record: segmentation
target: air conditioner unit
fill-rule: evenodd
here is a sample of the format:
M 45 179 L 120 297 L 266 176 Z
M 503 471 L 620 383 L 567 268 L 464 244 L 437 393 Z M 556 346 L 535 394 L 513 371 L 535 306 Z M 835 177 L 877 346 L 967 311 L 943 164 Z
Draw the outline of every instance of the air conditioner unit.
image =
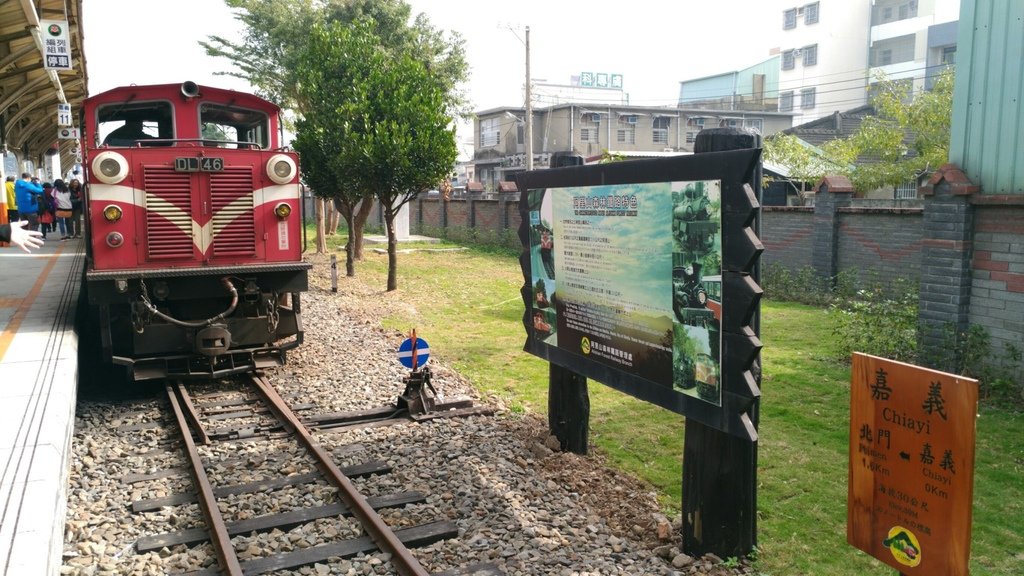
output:
M 602 116 L 598 113 L 592 113 L 587 115 L 587 120 L 594 123 L 600 123 L 601 117 Z
M 639 118 L 635 115 L 629 115 L 631 116 L 626 116 L 625 121 L 626 119 L 626 123 L 631 124 L 636 124 L 637 122 L 637 118 Z

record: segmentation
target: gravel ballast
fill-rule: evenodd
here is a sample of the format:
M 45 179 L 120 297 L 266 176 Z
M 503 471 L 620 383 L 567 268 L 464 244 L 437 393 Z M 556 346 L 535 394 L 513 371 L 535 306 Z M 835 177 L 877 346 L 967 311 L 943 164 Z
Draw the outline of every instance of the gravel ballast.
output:
M 679 552 L 678 519 L 673 524 L 663 517 L 651 488 L 604 466 L 600 457 L 559 453 L 542 417 L 505 410 L 495 399 L 480 398 L 463 377 L 432 357 L 433 385 L 444 398 L 471 397 L 477 405 L 493 406 L 495 414 L 314 434 L 342 467 L 380 459 L 394 468 L 389 474 L 352 480 L 366 497 L 416 490 L 428 495 L 425 502 L 378 512 L 394 528 L 442 520 L 455 521 L 460 536 L 412 551 L 431 573 L 482 563 L 494 563 L 509 575 L 591 575 L 754 574 L 749 565 L 727 566 L 715 557 L 693 558 Z M 72 455 L 62 574 L 155 575 L 200 569 L 217 562 L 211 545 L 176 546 L 142 554 L 134 549 L 139 537 L 203 525 L 197 504 L 164 507 L 150 512 L 132 513 L 132 502 L 190 490 L 188 474 L 126 482 L 124 477 L 186 466 L 181 450 L 167 449 L 173 429 L 163 419 L 161 398 L 116 401 L 79 399 Z M 310 291 L 301 296 L 305 343 L 289 355 L 288 366 L 266 374 L 278 391 L 294 403 L 314 403 L 313 413 L 359 410 L 393 404 L 407 372 L 396 360 L 396 349 L 405 336 L 379 324 L 391 306 L 402 306 L 358 280 L 341 279 L 337 294 L 330 290 L 330 265 L 327 257 L 311 255 Z M 254 470 L 273 470 L 280 475 L 309 472 L 311 459 L 280 440 L 254 440 L 206 447 L 208 457 L 229 457 L 229 464 L 216 467 L 211 478 L 215 485 L 253 481 Z M 233 543 L 243 560 L 358 536 L 361 530 L 351 518 L 328 518 L 290 530 L 235 536 Z M 221 510 L 233 520 L 274 512 L 323 505 L 337 501 L 333 487 L 321 483 L 278 491 L 268 501 L 263 493 L 221 499 Z M 374 553 L 334 560 L 272 574 L 345 575 L 394 574 L 387 555 Z

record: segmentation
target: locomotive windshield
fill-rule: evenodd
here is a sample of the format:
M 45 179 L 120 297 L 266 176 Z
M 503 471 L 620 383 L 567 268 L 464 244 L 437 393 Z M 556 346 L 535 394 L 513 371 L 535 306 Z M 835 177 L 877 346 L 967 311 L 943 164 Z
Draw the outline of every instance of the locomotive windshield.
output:
M 200 128 L 202 136 L 208 144 L 228 148 L 236 148 L 244 146 L 253 146 L 263 149 L 268 148 L 270 144 L 269 135 L 269 117 L 264 112 L 211 103 L 204 103 L 200 108 Z
M 146 140 L 174 138 L 173 116 L 171 106 L 169 102 L 143 102 L 135 103 L 129 102 L 105 105 L 99 108 L 97 113 L 98 127 L 96 132 L 102 143 L 111 146 L 132 146 L 138 144 L 145 145 Z

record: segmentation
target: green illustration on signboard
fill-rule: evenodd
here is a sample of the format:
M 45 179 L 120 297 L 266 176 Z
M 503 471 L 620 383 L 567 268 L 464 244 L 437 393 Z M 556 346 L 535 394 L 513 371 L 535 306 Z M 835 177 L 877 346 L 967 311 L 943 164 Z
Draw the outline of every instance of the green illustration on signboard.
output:
M 530 242 L 533 336 L 543 343 L 628 372 L 669 389 L 715 405 L 721 406 L 721 186 L 719 181 L 662 182 L 539 189 L 528 192 Z

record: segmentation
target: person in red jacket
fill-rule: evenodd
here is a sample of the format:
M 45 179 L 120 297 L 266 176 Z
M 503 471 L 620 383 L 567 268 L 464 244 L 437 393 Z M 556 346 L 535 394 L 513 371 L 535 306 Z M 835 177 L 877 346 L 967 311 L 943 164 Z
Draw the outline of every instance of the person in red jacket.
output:
M 20 247 L 26 252 L 30 252 L 32 248 L 38 248 L 42 246 L 43 242 L 40 231 L 26 230 L 25 227 L 28 223 L 25 221 L 19 221 L 9 224 L 0 225 L 0 242 L 9 242 Z

